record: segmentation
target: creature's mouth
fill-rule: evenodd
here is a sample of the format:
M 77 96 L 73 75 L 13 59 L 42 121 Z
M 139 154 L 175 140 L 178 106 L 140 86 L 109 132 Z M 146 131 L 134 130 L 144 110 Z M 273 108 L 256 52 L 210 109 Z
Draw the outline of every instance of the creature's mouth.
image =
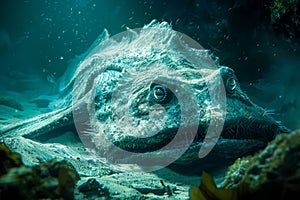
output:
M 274 139 L 277 134 L 290 132 L 289 131 L 286 127 L 285 127 L 279 124 L 275 121 L 263 120 L 251 120 L 244 118 L 246 119 L 240 119 L 238 124 L 236 120 L 230 120 L 225 122 L 224 128 L 222 132 L 221 137 L 226 139 L 247 140 L 251 139 L 254 140 L 258 140 L 266 142 L 268 142 Z
M 163 130 L 156 135 L 150 138 L 137 138 L 131 137 L 121 139 L 123 140 L 111 142 L 115 145 L 124 150 L 131 152 L 142 154 L 150 153 L 161 150 L 161 154 L 159 156 L 165 155 L 166 156 L 174 156 L 183 149 L 187 151 L 183 156 L 184 163 L 192 161 L 197 158 L 197 154 L 203 143 L 204 139 L 208 133 L 206 132 L 207 128 L 196 125 L 198 126 L 186 128 L 187 132 L 181 138 L 177 139 L 172 148 L 165 151 L 162 148 L 169 144 L 175 137 L 178 132 L 178 127 Z M 278 133 L 289 132 L 286 128 L 282 127 L 273 121 L 251 121 L 244 119 L 239 121 L 244 122 L 238 124 L 236 120 L 226 121 L 223 129 L 217 141 L 216 148 L 221 148 L 217 146 L 220 142 L 225 148 L 219 151 L 227 151 L 226 147 L 231 147 L 227 149 L 232 149 L 231 145 L 236 146 L 238 148 L 242 146 L 249 149 L 243 151 L 245 152 L 249 150 L 257 150 L 265 145 L 275 137 Z M 80 140 L 80 139 L 73 124 L 66 127 L 62 127 L 61 130 L 55 130 L 55 134 L 50 132 L 38 137 L 29 138 L 44 143 L 61 143 L 63 144 L 70 135 L 60 136 L 61 133 L 67 130 L 71 130 L 77 138 L 73 137 L 72 141 L 64 145 L 73 146 L 84 145 Z M 243 150 L 237 149 L 235 152 L 233 149 L 234 154 L 239 153 Z M 198 130 L 196 134 L 188 131 L 197 129 Z M 186 141 L 189 139 L 190 143 L 187 150 Z M 233 152 L 229 152 L 230 156 Z
M 217 141 L 221 144 L 227 147 L 234 144 L 238 144 L 244 146 L 240 148 L 249 149 L 247 150 L 255 151 L 264 146 L 276 137 L 276 135 L 283 133 L 288 133 L 289 131 L 287 128 L 279 124 L 275 121 L 263 120 L 257 120 L 241 119 L 239 124 L 236 120 L 229 120 L 225 122 L 224 127 Z M 206 132 L 206 128 L 198 127 L 197 133 L 189 147 L 187 152 L 192 151 L 198 152 L 200 147 L 203 143 L 204 139 L 208 133 Z M 181 148 L 186 144 L 183 138 L 182 142 L 178 141 L 175 151 Z M 165 130 L 164 135 L 175 135 L 174 130 L 175 129 Z M 166 141 L 170 141 L 171 139 L 167 139 L 158 144 L 157 146 L 161 146 L 166 145 Z M 195 130 L 194 126 L 193 128 L 188 129 L 191 130 Z M 191 133 L 187 133 L 187 135 L 191 135 Z M 141 149 L 137 149 L 138 152 Z M 150 142 L 149 140 L 149 145 L 151 145 Z
M 265 144 L 275 138 L 276 135 L 283 132 L 288 132 L 284 128 L 276 124 L 265 121 L 253 121 L 250 123 L 245 120 L 240 120 L 245 122 L 238 125 L 235 120 L 235 124 L 231 121 L 227 121 L 219 137 L 219 138 L 227 141 L 231 140 L 240 141 L 240 142 L 253 140 L 254 141 L 260 141 L 260 143 L 265 143 Z M 172 142 L 178 132 L 178 127 L 163 130 L 156 135 L 152 137 L 148 138 L 140 138 L 128 137 L 123 140 L 114 142 L 115 145 L 125 150 L 132 152 L 141 153 L 152 152 L 161 149 Z M 186 128 L 186 132 L 181 135 L 178 140 L 178 137 L 174 144 L 174 148 L 178 149 L 183 148 L 186 144 L 190 142 L 191 149 L 203 143 L 204 139 L 208 133 L 206 132 L 206 128 L 202 127 L 192 127 Z M 197 133 L 189 132 L 192 130 L 197 130 Z

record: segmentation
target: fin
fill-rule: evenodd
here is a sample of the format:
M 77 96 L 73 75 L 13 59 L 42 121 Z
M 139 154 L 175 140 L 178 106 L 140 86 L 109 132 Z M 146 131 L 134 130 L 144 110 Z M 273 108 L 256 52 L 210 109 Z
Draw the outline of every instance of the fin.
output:
M 0 136 L 3 137 L 10 137 L 23 136 L 29 138 L 33 138 L 42 135 L 46 133 L 71 124 L 73 121 L 72 111 L 71 113 L 72 106 L 67 108 L 64 108 L 60 109 L 47 113 L 25 120 L 16 123 L 5 125 L 0 128 Z

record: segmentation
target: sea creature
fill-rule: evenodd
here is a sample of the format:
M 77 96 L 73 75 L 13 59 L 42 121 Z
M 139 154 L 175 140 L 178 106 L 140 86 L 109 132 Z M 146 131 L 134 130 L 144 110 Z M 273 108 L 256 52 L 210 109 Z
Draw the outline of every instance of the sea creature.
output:
M 45 141 L 56 135 L 76 128 L 79 137 L 85 146 L 101 153 L 101 156 L 108 158 L 112 162 L 145 164 L 145 159 L 155 158 L 151 164 L 160 165 L 162 161 L 170 164 L 173 160 L 180 164 L 186 164 L 199 160 L 199 152 L 203 146 L 209 146 L 203 157 L 218 157 L 221 165 L 224 159 L 233 159 L 254 152 L 263 147 L 279 133 L 288 132 L 286 128 L 266 114 L 265 110 L 253 103 L 242 90 L 232 69 L 221 65 L 207 51 L 199 47 L 185 36 L 174 31 L 168 23 L 164 22 L 160 23 L 154 21 L 138 30 L 132 30 L 128 29 L 125 33 L 111 38 L 105 30 L 79 62 L 77 69 L 70 77 L 60 89 L 61 98 L 51 104 L 55 109 L 51 112 L 23 121 L 1 127 L 1 136 L 9 138 L 20 136 L 37 141 Z M 210 127 L 219 125 L 223 128 L 220 134 L 211 135 L 209 131 L 219 131 Z M 214 137 L 209 140 L 208 136 Z

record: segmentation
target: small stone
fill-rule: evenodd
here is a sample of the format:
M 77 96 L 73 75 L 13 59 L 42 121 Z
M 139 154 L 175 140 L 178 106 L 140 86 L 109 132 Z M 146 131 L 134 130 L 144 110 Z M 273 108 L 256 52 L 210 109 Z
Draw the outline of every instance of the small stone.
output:
M 99 183 L 95 178 L 90 178 L 92 179 L 89 179 L 84 183 L 79 186 L 78 185 L 78 190 L 86 196 L 91 197 L 91 196 L 96 197 L 109 197 L 109 191 L 104 185 Z

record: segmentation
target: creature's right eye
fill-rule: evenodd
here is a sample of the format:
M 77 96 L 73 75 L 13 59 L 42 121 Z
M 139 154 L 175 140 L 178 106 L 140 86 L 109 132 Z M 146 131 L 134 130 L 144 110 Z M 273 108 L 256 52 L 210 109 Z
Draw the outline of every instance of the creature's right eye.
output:
M 169 102 L 172 98 L 173 95 L 169 88 L 164 85 L 153 85 L 155 86 L 151 87 L 150 95 L 150 99 L 155 102 L 161 104 L 165 104 Z
M 233 78 L 229 78 L 227 81 L 227 87 L 229 92 L 233 93 L 236 87 L 236 80 Z
M 230 94 L 234 94 L 235 91 L 238 85 L 237 81 L 236 80 L 236 76 L 235 78 L 234 72 L 231 68 L 227 67 L 224 67 L 224 66 L 220 68 L 220 72 L 222 76 L 223 80 L 226 80 L 226 91 Z
M 164 99 L 166 94 L 165 95 L 165 91 L 161 88 L 157 87 L 153 90 L 153 95 L 156 100 L 159 101 L 160 101 Z

